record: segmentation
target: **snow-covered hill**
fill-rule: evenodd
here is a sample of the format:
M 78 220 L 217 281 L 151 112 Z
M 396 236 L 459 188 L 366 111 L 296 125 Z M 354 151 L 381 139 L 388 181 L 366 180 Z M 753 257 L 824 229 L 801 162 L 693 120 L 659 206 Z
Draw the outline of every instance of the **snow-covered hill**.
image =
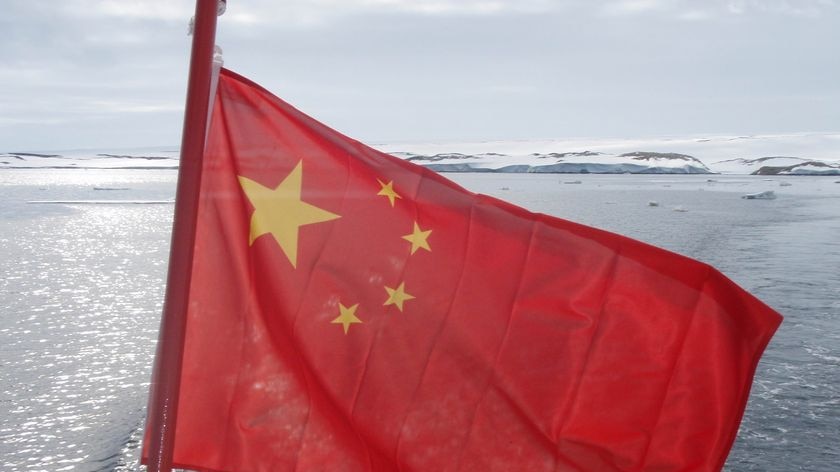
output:
M 164 147 L 140 148 L 110 150 L 106 149 L 90 150 L 77 150 L 54 152 L 0 152 L 0 168 L 135 168 L 139 169 L 154 168 L 177 168 L 179 163 L 179 154 L 178 147 Z
M 395 152 L 394 155 L 441 172 L 486 172 L 519 173 L 667 173 L 693 174 L 711 173 L 710 169 L 694 157 L 682 154 L 639 151 L 613 155 L 601 152 L 585 151 L 581 152 L 553 152 L 545 154 L 536 152 L 525 155 L 509 155 L 497 153 L 485 153 L 474 155 L 458 153 L 446 153 L 431 155 L 416 154 L 409 152 Z
M 840 133 L 801 133 L 797 134 L 753 136 L 668 137 L 645 139 L 574 139 L 531 141 L 499 141 L 464 143 L 391 144 L 374 146 L 381 150 L 439 171 L 531 172 L 586 173 L 713 173 L 749 174 L 753 173 L 804 174 L 840 174 Z
M 689 174 L 706 173 L 780 175 L 840 175 L 840 133 L 800 133 L 781 135 L 746 136 L 669 137 L 642 139 L 570 139 L 556 140 L 381 144 L 373 146 L 382 151 L 441 172 L 578 173 L 634 173 Z M 36 153 L 12 152 L 0 153 L 0 168 L 177 168 L 178 152 L 176 147 L 155 147 L 157 148 Z

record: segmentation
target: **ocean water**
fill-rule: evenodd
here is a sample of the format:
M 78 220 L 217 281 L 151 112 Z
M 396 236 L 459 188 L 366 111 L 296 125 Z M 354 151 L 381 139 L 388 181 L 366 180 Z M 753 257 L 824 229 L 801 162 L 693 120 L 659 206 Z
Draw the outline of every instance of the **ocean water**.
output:
M 176 172 L 171 170 L 0 169 L 0 442 L 0 471 L 138 471 L 137 458 L 163 294 L 172 211 Z M 742 427 L 725 469 L 735 471 L 840 471 L 840 185 L 835 177 L 672 176 L 626 175 L 448 174 L 451 178 L 473 191 L 489 194 L 537 211 L 613 231 L 710 263 L 786 316 L 784 322 L 761 361 Z M 28 203 L 29 201 L 116 200 L 147 202 L 117 204 Z M 776 200 L 744 200 L 742 194 L 774 189 Z

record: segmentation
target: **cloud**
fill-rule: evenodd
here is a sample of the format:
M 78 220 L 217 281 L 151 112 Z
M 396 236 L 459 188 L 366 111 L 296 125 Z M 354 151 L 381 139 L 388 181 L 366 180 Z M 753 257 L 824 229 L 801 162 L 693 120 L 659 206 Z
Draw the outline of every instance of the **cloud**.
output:
M 96 100 L 88 103 L 86 107 L 78 110 L 84 112 L 84 111 L 100 113 L 149 113 L 172 112 L 182 112 L 185 106 L 180 103 L 163 103 L 152 101 L 148 101 L 136 100 L 132 101 L 108 100 Z
M 131 20 L 146 20 L 183 21 L 194 13 L 194 2 L 186 0 L 169 0 L 165 1 L 155 0 L 64 0 L 58 4 L 65 15 L 72 17 L 107 17 Z
M 25 117 L 12 117 L 0 116 L 0 127 L 12 127 L 22 125 L 54 125 L 66 123 L 70 121 L 69 119 L 34 117 L 29 118 Z
M 611 16 L 634 15 L 653 13 L 663 13 L 685 20 L 704 20 L 726 16 L 757 15 L 765 14 L 795 16 L 816 17 L 829 12 L 838 12 L 838 0 L 705 0 L 701 2 L 694 0 L 611 0 L 601 5 L 601 12 Z
M 403 11 L 430 14 L 492 14 L 508 12 L 523 12 L 536 13 L 554 10 L 565 7 L 576 2 L 553 0 L 520 0 L 516 1 L 506 0 L 360 0 L 359 4 L 367 7 L 380 8 L 384 7 L 399 11 Z
M 678 19 L 686 21 L 702 21 L 712 19 L 713 15 L 708 11 L 699 10 L 699 9 L 697 10 L 688 10 L 679 14 L 677 17 Z
M 584 0 L 285 0 L 281 2 L 273 0 L 239 0 L 228 6 L 229 21 L 246 25 L 269 24 L 277 28 L 321 26 L 343 18 L 374 14 L 379 15 L 398 14 L 436 16 L 483 16 L 513 13 L 535 14 L 561 10 L 584 3 Z
M 356 137 L 373 140 L 476 139 L 513 137 L 721 131 L 744 132 L 744 126 L 767 132 L 829 127 L 838 121 L 838 63 L 829 59 L 840 55 L 837 39 L 839 0 L 231 0 L 219 24 L 218 41 L 225 51 L 225 62 L 320 119 Z M 0 144 L 21 148 L 177 144 L 191 43 L 185 31 L 195 0 L 4 0 L 0 65 Z M 823 101 L 796 95 L 806 90 Z M 645 119 L 631 119 L 642 109 Z
M 819 16 L 826 12 L 837 11 L 838 7 L 836 0 L 726 0 L 724 9 L 733 14 L 766 13 L 784 15 L 814 17 Z
M 606 3 L 603 7 L 603 11 L 608 14 L 618 15 L 639 13 L 651 11 L 656 11 L 668 9 L 674 6 L 673 3 L 666 0 L 620 0 Z

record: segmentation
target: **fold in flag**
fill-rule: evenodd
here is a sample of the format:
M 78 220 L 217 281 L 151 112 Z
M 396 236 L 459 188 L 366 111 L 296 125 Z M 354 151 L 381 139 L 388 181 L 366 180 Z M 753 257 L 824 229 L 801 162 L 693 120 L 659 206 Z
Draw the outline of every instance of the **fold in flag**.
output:
M 758 360 L 782 317 L 705 264 L 614 234 L 525 210 L 466 190 L 431 171 L 377 151 L 325 127 L 241 76 L 222 70 L 204 159 L 173 461 L 179 467 L 211 471 L 403 471 L 720 470 L 736 436 Z

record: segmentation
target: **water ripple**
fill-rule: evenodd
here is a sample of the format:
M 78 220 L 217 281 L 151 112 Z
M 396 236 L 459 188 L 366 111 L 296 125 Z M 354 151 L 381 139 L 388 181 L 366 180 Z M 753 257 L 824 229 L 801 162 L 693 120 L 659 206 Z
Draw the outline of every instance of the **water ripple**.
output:
M 0 326 L 0 469 L 7 471 L 136 471 L 148 385 L 161 306 L 172 206 L 28 205 L 28 200 L 97 199 L 93 186 L 127 188 L 119 198 L 159 201 L 173 197 L 175 173 L 170 171 L 7 170 L 0 172 L 0 259 L 3 263 L 0 298 L 4 309 Z M 840 459 L 840 276 L 840 187 L 826 179 L 803 178 L 769 202 L 743 201 L 738 195 L 762 190 L 763 180 L 739 176 L 736 185 L 708 185 L 704 177 L 610 176 L 580 176 L 581 185 L 560 185 L 556 175 L 452 175 L 470 190 L 491 194 L 535 210 L 621 233 L 709 262 L 785 315 L 785 321 L 761 361 L 743 424 L 726 468 L 735 471 L 835 470 Z

